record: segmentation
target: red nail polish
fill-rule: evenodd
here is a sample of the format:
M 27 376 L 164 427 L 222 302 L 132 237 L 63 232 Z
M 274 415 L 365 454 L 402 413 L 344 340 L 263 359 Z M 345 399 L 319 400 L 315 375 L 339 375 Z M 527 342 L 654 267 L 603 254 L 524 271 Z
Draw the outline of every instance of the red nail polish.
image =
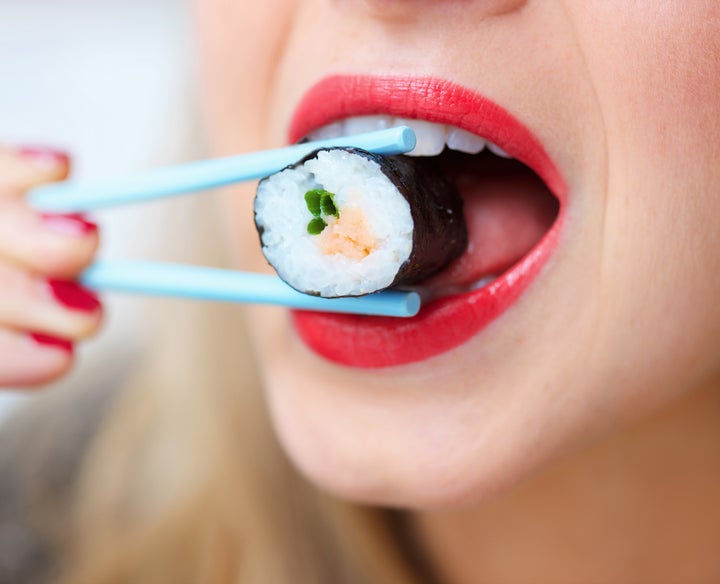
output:
M 101 304 L 97 297 L 93 293 L 74 282 L 62 280 L 48 280 L 48 285 L 54 297 L 63 305 L 68 308 L 85 312 L 94 312 L 100 308 Z
M 73 353 L 74 349 L 73 343 L 68 340 L 40 333 L 30 333 L 30 338 L 39 345 L 59 348 L 69 353 Z
M 88 221 L 81 213 L 61 214 L 41 213 L 41 217 L 44 223 L 49 227 L 57 231 L 74 236 L 85 236 L 97 232 L 98 227 L 95 223 Z
M 63 167 L 68 165 L 70 161 L 70 157 L 67 153 L 50 148 L 42 147 L 29 146 L 16 149 L 18 155 L 29 160 L 38 167 L 44 170 L 51 170 L 59 167 Z

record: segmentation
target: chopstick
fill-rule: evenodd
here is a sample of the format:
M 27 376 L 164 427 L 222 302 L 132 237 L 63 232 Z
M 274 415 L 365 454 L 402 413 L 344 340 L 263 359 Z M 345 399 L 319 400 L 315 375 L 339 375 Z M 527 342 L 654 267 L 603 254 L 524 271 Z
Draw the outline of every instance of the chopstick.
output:
M 352 146 L 380 154 L 400 154 L 412 150 L 415 145 L 415 134 L 408 126 L 403 126 L 351 136 L 304 143 L 278 149 L 261 151 L 242 155 L 201 161 L 153 170 L 132 176 L 95 184 L 69 181 L 40 186 L 28 192 L 28 201 L 34 208 L 49 212 L 77 212 L 119 205 L 136 203 L 220 187 L 234 183 L 258 179 L 272 174 L 301 159 L 317 149 L 331 147 Z
M 141 202 L 194 192 L 264 177 L 280 170 L 318 149 L 332 147 L 355 147 L 381 154 L 402 154 L 415 148 L 415 134 L 409 127 L 404 126 L 359 135 L 305 143 L 278 149 L 163 168 L 105 183 L 88 184 L 69 181 L 36 187 L 28 195 L 29 204 L 37 210 L 59 213 L 68 213 Z M 276 276 L 188 265 L 122 260 L 106 260 L 94 263 L 81 274 L 79 281 L 91 289 L 98 290 L 221 301 L 283 305 L 295 309 L 395 317 L 413 317 L 420 309 L 420 297 L 416 292 L 386 291 L 361 297 L 345 298 L 324 298 L 303 294 L 291 288 Z
M 271 275 L 205 267 L 151 262 L 114 260 L 96 262 L 83 273 L 80 280 L 87 287 L 98 290 L 178 297 L 217 301 L 253 303 L 280 305 L 295 309 L 380 316 L 409 317 L 416 315 L 420 307 L 420 298 L 417 293 L 390 290 L 361 297 L 325 298 L 303 294 L 291 288 L 279 278 Z

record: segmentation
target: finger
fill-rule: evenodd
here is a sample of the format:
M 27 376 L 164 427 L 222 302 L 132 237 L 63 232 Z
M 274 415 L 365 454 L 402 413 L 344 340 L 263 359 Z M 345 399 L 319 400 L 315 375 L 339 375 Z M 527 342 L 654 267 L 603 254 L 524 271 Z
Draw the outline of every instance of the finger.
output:
M 64 215 L 42 214 L 29 209 L 23 202 L 16 200 L 4 200 L 0 199 L 0 258 L 36 273 L 58 278 L 73 278 L 91 262 L 98 246 L 98 230 L 96 225 L 78 214 Z
M 41 334 L 17 332 L 0 329 L 0 388 L 23 388 L 35 386 L 47 383 L 56 379 L 67 373 L 73 362 L 73 345 L 69 341 Z
M 5 195 L 18 196 L 33 187 L 41 184 L 65 179 L 68 175 L 70 166 L 69 157 L 64 153 L 47 148 L 27 147 L 13 149 L 5 147 L 0 147 L 0 197 Z
M 87 338 L 96 332 L 100 325 L 102 314 L 101 304 L 96 296 L 90 291 L 71 281 L 40 279 L 14 267 L 0 264 L 0 327 L 21 330 L 28 330 L 71 340 L 77 340 Z

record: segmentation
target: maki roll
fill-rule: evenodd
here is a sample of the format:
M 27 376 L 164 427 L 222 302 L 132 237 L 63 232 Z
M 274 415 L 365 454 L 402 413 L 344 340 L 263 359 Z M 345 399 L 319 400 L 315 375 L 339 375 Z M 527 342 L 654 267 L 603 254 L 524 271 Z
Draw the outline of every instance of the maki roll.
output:
M 301 292 L 324 297 L 360 296 L 388 288 L 413 285 L 433 275 L 463 253 L 467 244 L 467 231 L 463 215 L 462 199 L 453 186 L 437 171 L 417 159 L 401 156 L 382 156 L 352 148 L 320 149 L 293 165 L 259 182 L 254 206 L 255 221 L 260 237 L 263 254 L 284 281 Z

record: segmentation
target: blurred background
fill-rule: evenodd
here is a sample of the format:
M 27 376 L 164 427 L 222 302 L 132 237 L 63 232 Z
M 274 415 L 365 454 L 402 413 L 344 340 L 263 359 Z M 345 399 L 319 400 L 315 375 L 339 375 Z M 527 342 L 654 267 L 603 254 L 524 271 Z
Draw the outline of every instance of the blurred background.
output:
M 196 80 L 188 2 L 181 0 L 0 0 L 0 142 L 9 145 L 45 145 L 68 151 L 74 160 L 72 179 L 104 179 L 152 167 L 191 160 L 203 154 L 195 118 Z M 68 387 L 109 387 L 123 382 L 126 374 L 148 346 L 147 329 L 143 326 L 153 301 L 141 298 L 104 295 L 107 312 L 106 326 L 97 339 L 81 345 L 74 373 L 57 385 Z M 171 242 L 184 230 L 193 228 L 188 204 L 179 200 L 97 212 L 90 216 L 101 225 L 102 242 L 101 257 L 131 257 L 183 261 L 183 249 Z M 0 421 L 33 395 L 5 390 L 0 391 Z

